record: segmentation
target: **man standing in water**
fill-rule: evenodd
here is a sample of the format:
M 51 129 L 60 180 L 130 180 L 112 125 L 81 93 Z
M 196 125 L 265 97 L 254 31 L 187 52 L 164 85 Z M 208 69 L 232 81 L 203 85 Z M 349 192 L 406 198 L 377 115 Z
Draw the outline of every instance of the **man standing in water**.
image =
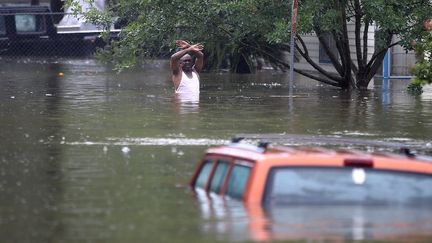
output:
M 176 45 L 182 49 L 171 56 L 171 60 L 172 80 L 174 84 L 176 94 L 177 93 L 199 93 L 200 89 L 199 78 L 199 74 L 203 67 L 203 55 L 202 51 L 204 47 L 200 44 L 191 45 L 185 41 L 181 40 L 177 40 Z M 195 62 L 191 55 L 195 56 Z

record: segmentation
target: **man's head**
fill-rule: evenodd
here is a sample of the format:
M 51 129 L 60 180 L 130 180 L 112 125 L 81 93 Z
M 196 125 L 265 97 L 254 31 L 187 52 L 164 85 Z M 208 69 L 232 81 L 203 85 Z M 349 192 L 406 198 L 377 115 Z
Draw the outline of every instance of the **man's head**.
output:
M 193 65 L 194 65 L 194 61 L 191 55 L 187 54 L 184 55 L 184 56 L 180 58 L 180 65 L 183 71 L 188 72 L 192 71 Z
M 432 31 L 432 19 L 430 18 L 428 18 L 424 20 L 423 23 L 423 29 L 426 31 Z

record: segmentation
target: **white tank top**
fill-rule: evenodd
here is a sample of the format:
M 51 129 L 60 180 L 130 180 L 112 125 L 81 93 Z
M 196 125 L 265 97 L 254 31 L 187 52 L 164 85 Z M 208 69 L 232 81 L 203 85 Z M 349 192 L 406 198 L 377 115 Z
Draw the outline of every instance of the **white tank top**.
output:
M 179 85 L 176 91 L 174 92 L 179 93 L 199 93 L 200 91 L 200 85 L 198 76 L 196 72 L 192 72 L 192 78 L 189 78 L 182 70 L 182 77 Z

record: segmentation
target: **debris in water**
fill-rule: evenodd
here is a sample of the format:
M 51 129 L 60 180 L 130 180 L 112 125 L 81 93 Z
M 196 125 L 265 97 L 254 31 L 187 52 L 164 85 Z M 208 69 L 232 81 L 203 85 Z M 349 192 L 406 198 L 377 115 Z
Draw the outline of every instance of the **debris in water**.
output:
M 125 155 L 126 154 L 130 152 L 130 149 L 129 148 L 125 146 L 126 147 L 122 147 L 122 151 Z

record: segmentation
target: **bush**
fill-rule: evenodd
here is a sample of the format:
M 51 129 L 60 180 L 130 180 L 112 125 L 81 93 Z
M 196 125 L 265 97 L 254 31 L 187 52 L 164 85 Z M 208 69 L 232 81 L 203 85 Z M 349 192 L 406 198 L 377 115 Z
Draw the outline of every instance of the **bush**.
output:
M 412 70 L 413 76 L 414 76 L 408 88 L 410 92 L 418 93 L 422 93 L 422 86 L 432 83 L 432 35 L 431 31 L 423 31 L 420 39 L 415 42 L 414 48 L 417 54 L 418 61 Z
M 428 84 L 432 83 L 432 61 L 428 60 L 423 60 L 419 62 L 414 66 L 413 71 L 414 78 L 412 82 L 422 85 Z

